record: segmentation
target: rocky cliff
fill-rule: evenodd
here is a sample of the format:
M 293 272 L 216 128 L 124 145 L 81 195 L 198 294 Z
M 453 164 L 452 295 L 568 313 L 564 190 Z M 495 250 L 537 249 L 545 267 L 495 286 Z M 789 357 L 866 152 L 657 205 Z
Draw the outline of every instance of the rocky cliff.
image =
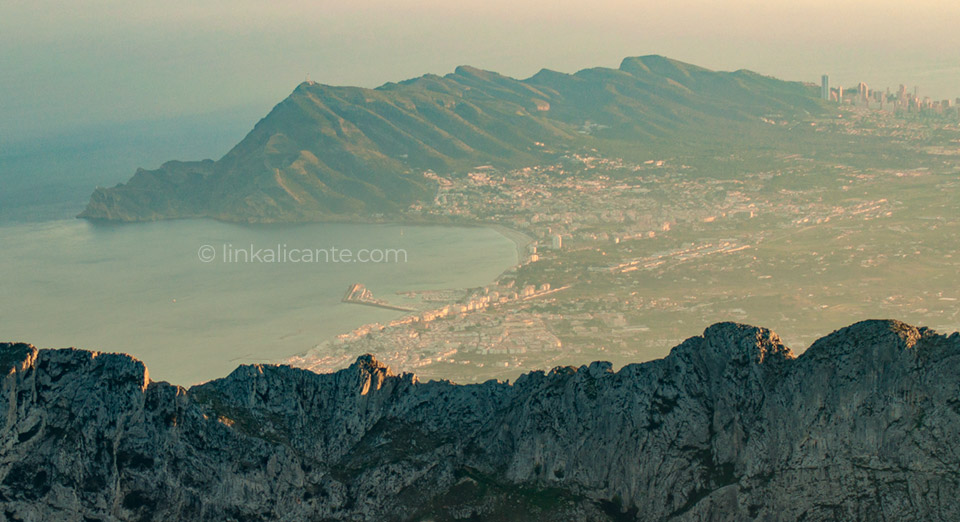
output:
M 769 330 L 731 323 L 717 324 L 673 349 L 666 358 L 613 371 L 607 362 L 527 374 L 513 383 L 456 384 L 418 381 L 412 374 L 396 375 L 368 355 L 338 373 L 321 375 L 282 366 L 242 366 L 227 377 L 188 389 L 149 380 L 144 364 L 128 356 L 73 350 L 39 350 L 27 344 L 0 344 L 0 409 L 6 416 L 0 440 L 0 518 L 8 520 L 173 520 L 177 519 L 242 520 L 656 520 L 959 520 L 960 508 L 960 334 L 947 336 L 894 321 L 865 321 L 828 335 L 797 357 Z

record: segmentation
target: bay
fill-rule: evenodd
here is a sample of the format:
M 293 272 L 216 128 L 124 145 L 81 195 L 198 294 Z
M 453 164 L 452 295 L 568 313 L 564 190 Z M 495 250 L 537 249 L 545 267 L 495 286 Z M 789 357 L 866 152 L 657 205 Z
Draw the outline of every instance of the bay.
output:
M 340 302 L 350 283 L 362 283 L 379 298 L 396 301 L 398 291 L 475 287 L 487 284 L 518 261 L 514 242 L 489 228 L 344 224 L 249 226 L 206 220 L 185 220 L 130 224 L 104 224 L 72 219 L 30 223 L 0 224 L 0 340 L 29 342 L 40 347 L 75 347 L 97 351 L 129 353 L 147 363 L 151 379 L 188 385 L 227 375 L 239 364 L 275 362 L 309 349 L 334 336 L 372 322 L 387 322 L 405 313 Z

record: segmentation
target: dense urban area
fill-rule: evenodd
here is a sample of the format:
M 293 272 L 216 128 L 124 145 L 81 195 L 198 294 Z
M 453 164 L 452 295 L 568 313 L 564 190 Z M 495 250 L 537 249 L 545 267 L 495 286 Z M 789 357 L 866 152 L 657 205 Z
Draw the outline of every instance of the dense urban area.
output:
M 371 353 L 400 371 L 415 371 L 422 378 L 447 378 L 463 382 L 512 377 L 527 371 L 608 359 L 616 365 L 662 357 L 670 347 L 715 322 L 729 320 L 769 326 L 799 353 L 818 337 L 854 321 L 883 315 L 946 331 L 960 330 L 960 289 L 947 277 L 958 273 L 960 225 L 955 193 L 960 185 L 960 119 L 953 103 L 924 100 L 901 91 L 896 95 L 871 91 L 862 83 L 857 93 L 846 98 L 824 78 L 823 98 L 835 108 L 828 117 L 802 120 L 763 118 L 768 125 L 792 131 L 800 144 L 789 150 L 746 143 L 709 152 L 675 153 L 633 161 L 603 156 L 592 150 L 556 151 L 556 162 L 507 171 L 484 165 L 455 175 L 423 174 L 439 184 L 434 203 L 410 207 L 408 214 L 419 219 L 433 217 L 454 223 L 495 225 L 517 244 L 520 263 L 482 289 L 422 289 L 398 295 L 377 295 L 377 288 L 361 288 L 373 304 L 414 310 L 389 324 L 371 324 L 323 343 L 288 362 L 322 372 L 344 367 L 359 354 Z M 598 125 L 586 121 L 581 133 L 598 132 Z

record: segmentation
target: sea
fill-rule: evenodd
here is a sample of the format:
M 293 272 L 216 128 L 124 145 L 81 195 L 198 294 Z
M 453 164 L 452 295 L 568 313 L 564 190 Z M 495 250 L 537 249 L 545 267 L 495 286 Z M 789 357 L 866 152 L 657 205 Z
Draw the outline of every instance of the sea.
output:
M 42 348 L 75 347 L 94 351 L 127 353 L 145 362 L 151 379 L 187 386 L 227 375 L 240 364 L 280 362 L 367 323 L 383 323 L 403 316 L 405 312 L 341 302 L 350 284 L 361 283 L 378 298 L 397 303 L 401 291 L 482 287 L 518 262 L 516 244 L 494 229 L 475 227 L 342 224 L 242 225 L 206 220 L 179 220 L 126 224 L 98 223 L 74 218 L 95 186 L 126 180 L 139 164 L 154 169 L 160 164 L 126 163 L 117 158 L 162 157 L 178 140 L 130 143 L 128 136 L 111 142 L 107 133 L 106 143 L 93 155 L 82 144 L 53 150 L 0 151 L 0 340 L 28 342 Z M 231 132 L 212 133 L 226 145 Z

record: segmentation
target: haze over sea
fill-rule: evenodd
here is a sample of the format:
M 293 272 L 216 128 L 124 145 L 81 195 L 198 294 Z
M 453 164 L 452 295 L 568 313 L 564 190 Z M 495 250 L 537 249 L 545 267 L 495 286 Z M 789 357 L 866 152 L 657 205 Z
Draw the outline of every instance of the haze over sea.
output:
M 0 333 L 0 339 L 33 343 L 40 347 L 77 347 L 91 350 L 128 353 L 146 362 L 152 379 L 187 385 L 227 375 L 239 364 L 275 362 L 307 350 L 336 335 L 371 322 L 385 322 L 404 315 L 400 312 L 339 302 L 350 283 L 362 282 L 379 298 L 396 301 L 397 291 L 484 286 L 517 261 L 515 244 L 491 228 L 332 224 L 245 226 L 202 219 L 130 224 L 98 224 L 72 218 L 95 185 L 114 183 L 129 176 L 137 165 L 156 167 L 148 162 L 166 153 L 177 140 L 133 143 L 107 138 L 112 154 L 71 154 L 69 146 L 29 155 L 0 157 Z M 290 249 L 397 249 L 406 252 L 406 262 L 400 262 L 225 263 L 222 258 L 224 243 L 239 249 L 276 249 L 278 244 Z M 217 258 L 205 264 L 197 254 L 203 245 L 215 247 Z M 224 131 L 222 125 L 209 134 L 235 140 L 235 132 Z M 124 166 L 118 157 L 130 159 Z

